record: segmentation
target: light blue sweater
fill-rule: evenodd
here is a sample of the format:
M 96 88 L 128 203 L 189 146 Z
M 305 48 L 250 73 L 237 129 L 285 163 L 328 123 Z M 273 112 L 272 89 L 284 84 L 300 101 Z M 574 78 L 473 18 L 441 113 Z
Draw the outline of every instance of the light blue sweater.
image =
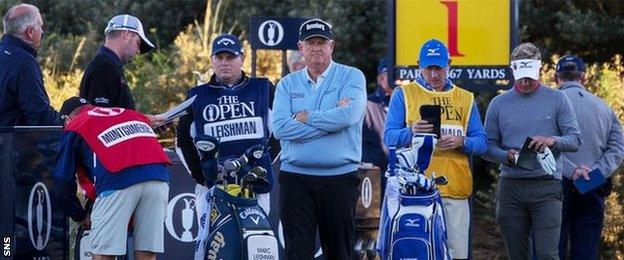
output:
M 320 84 L 315 88 L 309 78 L 307 69 L 300 70 L 285 77 L 278 83 L 273 104 L 272 119 L 273 132 L 276 138 L 280 140 L 282 148 L 282 161 L 281 170 L 300 174 L 320 176 L 335 176 L 355 171 L 361 158 L 362 139 L 361 135 L 366 101 L 366 81 L 362 72 L 358 69 L 337 63 L 331 62 L 330 66 L 317 80 Z M 302 123 L 294 119 L 296 112 L 307 110 L 309 114 L 308 123 Z M 345 98 L 350 98 L 350 104 L 342 108 L 337 105 L 338 101 Z

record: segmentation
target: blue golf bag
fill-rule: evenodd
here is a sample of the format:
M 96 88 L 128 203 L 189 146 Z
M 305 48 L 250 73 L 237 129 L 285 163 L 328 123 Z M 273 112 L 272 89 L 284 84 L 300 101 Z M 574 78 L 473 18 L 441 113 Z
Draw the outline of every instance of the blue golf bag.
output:
M 242 178 L 234 178 L 240 183 L 228 184 L 226 179 L 233 174 L 235 175 L 251 161 L 261 158 L 264 150 L 263 146 L 255 145 L 247 149 L 241 157 L 226 161 L 222 166 L 218 162 L 220 143 L 215 137 L 200 135 L 195 138 L 195 145 L 198 149 L 202 170 L 206 179 L 216 179 L 217 183 L 198 199 L 205 201 L 205 207 L 201 207 L 198 239 L 195 251 L 195 260 L 238 259 L 279 259 L 278 243 L 265 211 L 258 205 L 258 200 L 253 191 L 254 184 L 264 185 L 268 183 L 266 170 L 261 167 L 250 168 Z
M 270 224 L 267 215 L 258 204 L 257 198 L 243 198 L 231 195 L 225 191 L 219 188 L 213 188 L 211 194 L 209 210 L 207 226 L 209 227 L 204 241 L 205 255 L 205 259 L 278 259 L 278 243 Z
M 447 246 L 447 237 L 441 200 L 438 189 L 428 194 L 411 195 L 405 194 L 400 194 L 400 205 L 398 211 L 391 221 L 391 233 L 389 239 L 390 245 L 389 257 L 384 259 L 452 259 Z
M 404 149 L 397 152 L 394 147 L 390 147 L 390 154 L 388 171 L 386 175 L 388 179 L 380 219 L 380 228 L 377 249 L 382 259 L 417 259 L 430 260 L 437 259 L 441 260 L 452 259 L 447 243 L 447 237 L 442 203 L 439 191 L 435 184 L 446 184 L 446 178 L 442 177 L 438 178 L 434 176 L 427 178 L 424 173 L 428 166 L 435 147 L 436 139 L 431 135 L 416 135 L 413 141 L 412 148 Z

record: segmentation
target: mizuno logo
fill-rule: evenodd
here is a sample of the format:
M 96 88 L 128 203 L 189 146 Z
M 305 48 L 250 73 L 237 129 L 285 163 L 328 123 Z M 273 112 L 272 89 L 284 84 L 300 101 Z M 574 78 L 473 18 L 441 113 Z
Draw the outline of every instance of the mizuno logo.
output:
M 427 49 L 427 56 L 438 56 L 442 55 L 438 52 L 439 50 L 439 48 L 435 48 L 431 49 Z
M 420 226 L 420 222 L 419 224 L 418 219 L 408 219 L 406 221 L 409 223 L 405 224 L 405 226 L 418 227 Z

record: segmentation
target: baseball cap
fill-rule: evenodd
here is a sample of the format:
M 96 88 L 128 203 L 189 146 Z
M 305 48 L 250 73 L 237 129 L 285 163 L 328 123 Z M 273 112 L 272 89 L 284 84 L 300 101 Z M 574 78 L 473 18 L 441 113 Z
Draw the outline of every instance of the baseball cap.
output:
M 385 57 L 381 59 L 380 60 L 377 69 L 377 74 L 380 74 L 388 71 L 387 65 L 387 61 Z
M 85 105 L 89 105 L 89 103 L 86 99 L 79 97 L 75 96 L 70 98 L 63 102 L 62 106 L 59 113 L 62 116 L 66 116 L 70 114 L 77 108 L 78 108 Z
M 419 68 L 423 69 L 432 65 L 434 65 L 443 68 L 448 67 L 450 58 L 447 47 L 440 41 L 436 39 L 431 39 L 423 44 L 420 50 L 419 61 Z
M 230 34 L 221 34 L 214 39 L 212 43 L 212 50 L 211 55 L 215 55 L 221 52 L 228 52 L 236 56 L 243 55 L 243 49 L 238 37 Z
M 304 41 L 312 37 L 321 37 L 329 40 L 333 40 L 333 34 L 332 29 L 330 24 L 318 18 L 314 18 L 309 20 L 305 22 L 300 26 L 299 33 L 299 40 Z
M 149 51 L 155 47 L 151 42 L 145 35 L 144 30 L 142 24 L 138 18 L 134 16 L 126 14 L 122 14 L 114 17 L 109 21 L 105 30 L 105 34 L 109 33 L 116 30 L 126 30 L 134 32 L 138 34 L 142 40 L 140 47 L 140 52 L 145 53 Z
M 565 56 L 561 58 L 558 62 L 556 66 L 556 71 L 557 73 L 566 72 L 585 72 L 585 65 L 582 59 L 579 57 L 575 55 L 565 55 Z
M 539 80 L 540 71 L 541 65 L 541 61 L 533 59 L 521 59 L 517 60 L 511 60 L 511 66 L 513 74 L 515 81 L 523 78 L 530 78 L 535 80 Z

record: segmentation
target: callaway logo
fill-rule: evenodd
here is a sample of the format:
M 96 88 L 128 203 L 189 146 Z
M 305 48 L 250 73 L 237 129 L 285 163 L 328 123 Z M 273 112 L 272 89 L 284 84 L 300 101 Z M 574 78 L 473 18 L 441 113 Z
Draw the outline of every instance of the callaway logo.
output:
M 200 141 L 196 142 L 196 147 L 200 150 L 206 152 L 208 152 L 214 149 L 215 148 L 215 144 L 213 142 L 207 141 L 201 140 L 203 141 Z
M 420 226 L 420 222 L 419 224 L 418 219 L 408 219 L 406 220 L 408 223 L 404 225 L 407 226 L 414 227 L 418 227 Z
M 253 157 L 257 159 L 261 158 L 264 152 L 263 150 L 258 150 L 253 152 Z
M 217 42 L 218 45 L 223 45 L 227 46 L 231 44 L 233 45 L 236 43 L 231 39 L 227 38 L 223 38 L 218 41 Z
M 324 31 L 325 29 L 325 25 L 320 23 L 314 23 L 306 25 L 306 30 L 316 29 L 320 29 Z
M 245 218 L 250 217 L 253 222 L 257 225 L 259 224 L 259 221 L 262 217 L 262 219 L 266 218 L 260 211 L 259 209 L 255 208 L 246 208 L 244 211 L 239 213 L 239 217 L 242 219 L 247 219 Z
M 438 56 L 442 55 L 438 52 L 439 50 L 439 48 L 434 48 L 432 49 L 427 49 L 427 54 L 426 56 Z

